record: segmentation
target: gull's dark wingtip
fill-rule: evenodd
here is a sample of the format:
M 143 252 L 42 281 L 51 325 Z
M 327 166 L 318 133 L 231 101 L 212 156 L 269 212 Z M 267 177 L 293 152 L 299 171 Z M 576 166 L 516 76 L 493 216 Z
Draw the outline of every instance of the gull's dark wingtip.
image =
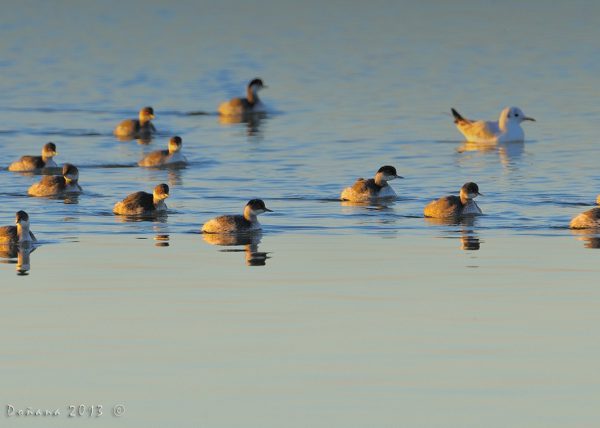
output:
M 466 120 L 453 108 L 451 108 L 451 111 L 454 118 L 454 123 L 458 123 L 458 122 Z

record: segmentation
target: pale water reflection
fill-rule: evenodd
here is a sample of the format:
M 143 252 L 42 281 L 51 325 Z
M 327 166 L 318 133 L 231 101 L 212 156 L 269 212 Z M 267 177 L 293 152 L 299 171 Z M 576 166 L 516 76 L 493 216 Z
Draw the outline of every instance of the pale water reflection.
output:
M 481 143 L 465 141 L 457 148 L 457 152 L 463 154 L 480 154 L 484 155 L 497 154 L 501 165 L 507 168 L 514 167 L 519 164 L 525 152 L 525 143 L 521 141 L 498 143 Z

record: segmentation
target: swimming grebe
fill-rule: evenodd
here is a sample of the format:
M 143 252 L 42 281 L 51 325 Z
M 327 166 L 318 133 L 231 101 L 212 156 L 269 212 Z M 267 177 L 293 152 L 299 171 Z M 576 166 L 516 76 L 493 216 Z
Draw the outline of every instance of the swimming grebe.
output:
M 524 140 L 524 132 L 520 125 L 524 121 L 535 121 L 535 119 L 526 116 L 519 107 L 506 107 L 501 112 L 498 121 L 475 121 L 464 118 L 453 108 L 451 110 L 455 119 L 454 122 L 467 141 L 478 143 L 500 143 Z
M 16 218 L 15 222 L 16 226 L 6 226 L 0 227 L 0 244 L 14 244 L 28 242 L 36 242 L 37 240 L 34 235 L 30 230 L 29 217 L 27 213 L 21 210 L 16 213 Z
M 573 229 L 579 229 L 600 228 L 600 207 L 596 207 L 586 211 L 578 215 L 571 220 L 569 228 Z M 596 202 L 600 206 L 600 195 L 598 195 Z
M 265 113 L 266 109 L 264 105 L 258 97 L 258 91 L 266 87 L 261 79 L 255 78 L 247 86 L 247 98 L 234 98 L 221 104 L 218 109 L 219 115 L 230 116 L 238 116 L 259 113 Z
M 169 186 L 166 184 L 159 184 L 154 189 L 152 194 L 142 191 L 133 193 L 129 195 L 123 200 L 115 204 L 113 210 L 114 214 L 127 215 L 150 215 L 163 213 L 168 209 L 164 201 L 164 200 L 169 197 Z
M 9 167 L 9 171 L 22 172 L 27 172 L 40 170 L 44 168 L 54 168 L 58 165 L 54 162 L 53 157 L 57 155 L 55 143 L 49 142 L 44 145 L 42 149 L 41 156 L 28 156 L 30 155 L 23 156 L 17 161 L 13 162 Z
M 257 219 L 257 216 L 265 212 L 272 212 L 272 210 L 266 208 L 264 201 L 259 199 L 253 199 L 248 202 L 244 209 L 243 215 L 225 215 L 214 218 L 206 222 L 202 227 L 202 232 L 207 233 L 239 233 L 252 232 L 261 230 L 261 226 Z
M 118 124 L 114 130 L 114 135 L 120 138 L 129 139 L 135 138 L 146 139 L 150 138 L 156 130 L 151 120 L 155 118 L 153 107 L 145 107 L 140 110 L 138 119 L 127 119 Z
M 138 165 L 142 167 L 178 166 L 187 164 L 187 160 L 181 152 L 182 140 L 179 136 L 174 136 L 169 141 L 168 146 L 168 150 L 160 150 L 151 152 L 138 162 Z
M 480 195 L 478 185 L 472 182 L 468 182 L 463 185 L 460 191 L 460 196 L 453 195 L 444 197 L 430 203 L 424 208 L 424 213 L 425 217 L 442 218 L 454 218 L 467 215 L 478 215 L 483 213 L 473 199 Z
M 79 186 L 78 181 L 79 176 L 77 167 L 67 163 L 63 165 L 62 172 L 62 176 L 44 176 L 41 181 L 31 186 L 28 191 L 28 194 L 32 196 L 55 196 L 65 194 L 73 194 L 82 192 L 81 186 Z
M 388 185 L 388 181 L 402 177 L 397 175 L 396 169 L 392 166 L 387 165 L 381 167 L 377 172 L 374 178 L 369 179 L 359 178 L 352 187 L 345 188 L 341 193 L 340 199 L 355 202 L 362 202 L 380 199 L 392 199 L 397 197 L 397 195 L 391 186 Z

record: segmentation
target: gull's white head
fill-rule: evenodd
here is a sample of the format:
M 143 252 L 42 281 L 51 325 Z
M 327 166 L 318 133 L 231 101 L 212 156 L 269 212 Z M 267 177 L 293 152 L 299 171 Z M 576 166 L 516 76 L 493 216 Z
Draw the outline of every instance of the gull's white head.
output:
M 519 124 L 525 121 L 535 121 L 535 118 L 527 117 L 520 108 L 516 107 L 507 107 L 502 110 L 500 116 L 499 121 L 501 129 L 503 124 Z

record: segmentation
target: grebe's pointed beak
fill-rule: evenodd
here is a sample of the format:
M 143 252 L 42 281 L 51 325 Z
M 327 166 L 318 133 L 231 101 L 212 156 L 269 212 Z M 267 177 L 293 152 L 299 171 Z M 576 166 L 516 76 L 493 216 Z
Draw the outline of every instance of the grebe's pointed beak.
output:
M 404 177 L 402 176 L 396 175 L 395 178 L 400 179 L 404 179 Z
M 265 207 L 264 210 L 267 212 L 272 212 L 274 211 Z
M 523 116 L 523 121 L 536 121 L 536 119 L 533 119 L 535 118 L 525 116 L 524 118 Z

